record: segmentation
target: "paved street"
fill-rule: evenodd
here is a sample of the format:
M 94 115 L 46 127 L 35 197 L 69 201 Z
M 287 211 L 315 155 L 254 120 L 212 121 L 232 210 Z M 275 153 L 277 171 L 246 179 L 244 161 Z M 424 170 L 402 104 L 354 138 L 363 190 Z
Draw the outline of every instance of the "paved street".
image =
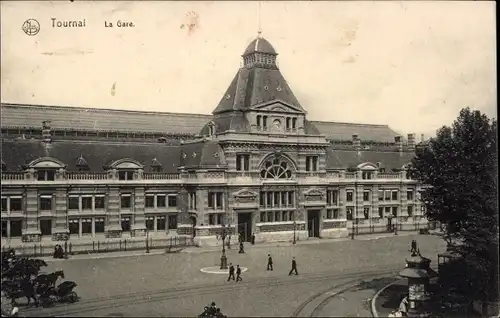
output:
M 408 255 L 409 242 L 416 237 L 423 255 L 432 259 L 436 263 L 437 253 L 445 249 L 442 240 L 434 236 L 417 235 L 386 238 L 369 241 L 349 241 L 280 247 L 258 248 L 246 247 L 246 254 L 239 254 L 235 248 L 227 252 L 229 261 L 247 267 L 249 271 L 243 274 L 243 283 L 225 283 L 225 275 L 213 275 L 201 273 L 199 268 L 218 265 L 221 252 L 185 253 L 86 260 L 68 260 L 51 262 L 46 270 L 64 269 L 67 280 L 75 280 L 78 284 L 76 290 L 82 299 L 79 303 L 66 306 L 58 305 L 51 309 L 27 309 L 25 315 L 46 314 L 93 316 L 113 315 L 118 316 L 193 316 L 199 314 L 207 303 L 214 300 L 228 316 L 289 316 L 310 297 L 349 281 L 362 279 L 364 273 L 372 276 L 387 275 L 404 268 L 404 258 Z M 347 308 L 353 308 L 355 317 L 357 308 L 363 307 L 363 300 L 352 296 L 347 305 L 339 307 L 323 304 L 322 314 L 316 311 L 316 315 L 348 315 Z M 297 257 L 299 276 L 287 276 L 292 256 Z M 265 269 L 268 252 L 273 255 L 275 271 L 269 273 Z

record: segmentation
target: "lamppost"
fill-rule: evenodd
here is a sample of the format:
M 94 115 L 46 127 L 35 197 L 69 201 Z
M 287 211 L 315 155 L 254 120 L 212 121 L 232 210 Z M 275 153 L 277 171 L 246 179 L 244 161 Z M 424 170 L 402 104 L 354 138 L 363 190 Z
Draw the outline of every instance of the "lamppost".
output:
M 358 171 L 356 171 L 355 187 L 355 191 L 353 195 L 354 197 L 355 204 L 355 208 L 353 212 L 351 212 L 351 220 L 352 228 L 351 239 L 354 240 L 355 234 L 355 222 L 357 225 L 358 220 L 357 215 L 358 204 L 357 199 L 357 191 L 358 193 L 357 185 Z
M 221 235 L 222 241 L 222 245 L 221 264 L 220 269 L 227 269 L 227 260 L 225 246 L 225 241 L 227 234 L 227 228 L 225 224 L 223 222 L 222 225 L 222 230 Z
M 293 244 L 296 244 L 296 220 L 294 220 L 293 225 L 293 231 L 294 229 L 293 236 Z

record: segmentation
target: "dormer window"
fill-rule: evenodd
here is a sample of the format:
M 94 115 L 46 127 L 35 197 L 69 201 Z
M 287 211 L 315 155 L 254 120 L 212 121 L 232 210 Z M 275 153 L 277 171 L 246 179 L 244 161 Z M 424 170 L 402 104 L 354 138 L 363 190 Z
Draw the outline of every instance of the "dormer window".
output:
M 208 131 L 209 136 L 211 136 L 215 135 L 215 126 L 213 122 L 212 122 L 208 124 L 209 133 Z
M 162 172 L 162 166 L 160 162 L 158 161 L 156 157 L 152 159 L 151 168 L 152 172 Z
M 133 177 L 134 171 L 130 170 L 126 170 L 124 171 L 120 171 L 118 172 L 119 180 L 133 180 Z
M 90 171 L 89 166 L 87 162 L 83 157 L 82 155 L 77 159 L 76 166 L 79 172 L 80 171 Z
M 37 171 L 37 180 L 40 181 L 54 181 L 55 179 L 55 175 L 56 171 L 54 170 L 43 170 L 41 169 Z
M 368 180 L 372 179 L 373 173 L 374 172 L 368 171 L 363 171 L 362 174 L 362 179 L 364 180 Z

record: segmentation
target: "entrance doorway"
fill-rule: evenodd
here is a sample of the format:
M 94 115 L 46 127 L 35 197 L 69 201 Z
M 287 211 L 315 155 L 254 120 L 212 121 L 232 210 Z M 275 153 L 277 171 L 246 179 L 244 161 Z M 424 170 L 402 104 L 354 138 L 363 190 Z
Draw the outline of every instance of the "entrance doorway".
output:
M 310 210 L 307 212 L 308 226 L 308 236 L 311 237 L 320 237 L 320 231 L 319 227 L 320 223 L 320 211 L 318 210 Z
M 251 241 L 252 231 L 252 215 L 251 211 L 246 213 L 238 213 L 238 234 L 242 233 L 243 241 L 245 242 L 249 242 Z
M 48 236 L 52 235 L 52 220 L 50 219 L 43 219 L 41 220 L 40 221 L 40 227 L 41 235 L 44 236 Z

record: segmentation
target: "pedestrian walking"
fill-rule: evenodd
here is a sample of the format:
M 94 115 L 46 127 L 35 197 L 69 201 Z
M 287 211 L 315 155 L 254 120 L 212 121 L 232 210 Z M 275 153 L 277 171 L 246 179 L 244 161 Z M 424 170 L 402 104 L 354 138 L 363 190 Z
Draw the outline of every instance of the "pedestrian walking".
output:
M 230 234 L 227 238 L 227 248 L 230 249 L 231 249 L 231 245 L 230 244 L 231 240 L 231 236 Z
M 239 245 L 239 253 L 246 253 L 244 251 L 244 247 L 243 242 L 240 242 Z
M 237 265 L 236 274 L 236 282 L 241 281 L 242 281 L 241 274 L 241 269 L 239 265 Z
M 251 244 L 254 245 L 255 243 L 255 235 L 256 234 L 252 233 L 251 240 Z
M 272 258 L 270 254 L 268 254 L 268 260 L 267 267 L 267 271 L 273 271 L 273 262 Z
M 233 265 L 231 264 L 233 263 L 230 263 L 229 272 L 228 280 L 226 281 L 230 281 L 232 277 L 233 280 L 235 280 L 235 275 L 234 277 L 235 271 L 235 269 Z
M 417 244 L 416 240 L 413 239 L 411 242 L 411 248 L 410 252 L 412 253 L 416 253 L 417 251 Z
M 295 258 L 294 256 L 292 259 L 292 267 L 289 273 L 290 276 L 294 271 L 296 276 L 297 274 L 298 276 L 297 265 Z

